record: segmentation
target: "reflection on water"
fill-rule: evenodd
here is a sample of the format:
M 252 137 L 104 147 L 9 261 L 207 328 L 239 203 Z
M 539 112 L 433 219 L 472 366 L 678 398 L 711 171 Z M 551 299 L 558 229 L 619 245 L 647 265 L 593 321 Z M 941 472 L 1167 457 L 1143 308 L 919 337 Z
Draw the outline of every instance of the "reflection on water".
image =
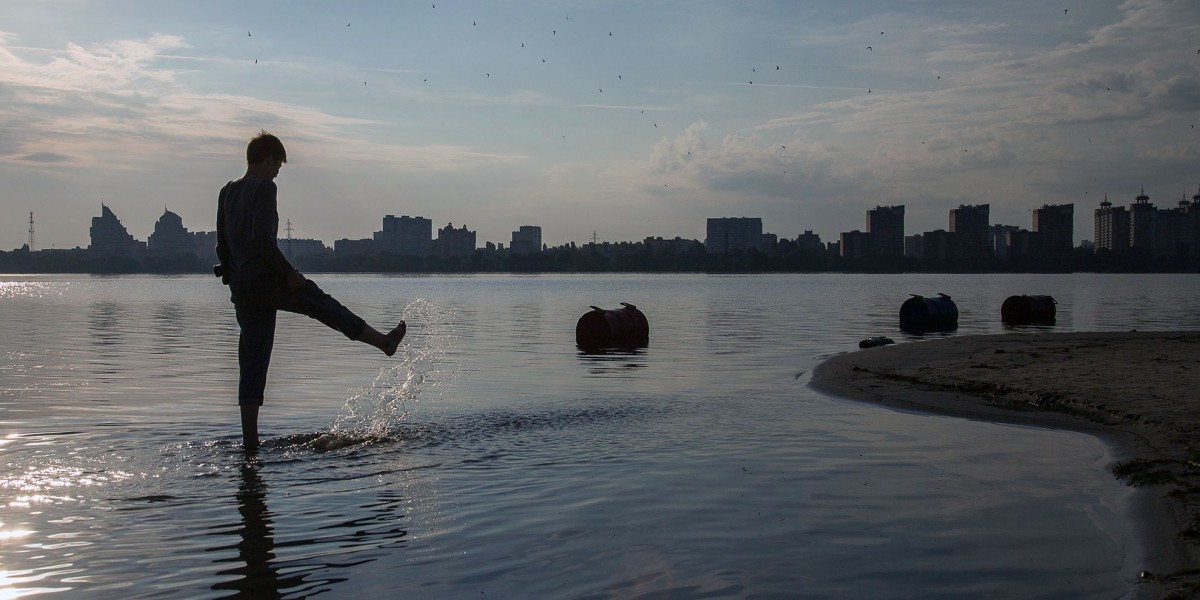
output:
M 236 558 L 217 559 L 217 564 L 235 562 L 237 566 L 219 571 L 218 575 L 232 575 L 236 577 L 233 581 L 222 581 L 212 585 L 213 590 L 236 590 L 235 598 L 279 598 L 282 587 L 273 551 L 275 546 L 271 514 L 266 503 L 267 486 L 259 476 L 259 464 L 248 462 L 240 468 L 240 479 L 237 484 L 236 502 L 242 521 L 236 533 L 241 539 L 235 546 L 237 550 Z M 294 587 L 297 581 L 289 581 L 287 587 Z M 213 550 L 222 550 L 228 547 L 218 547 Z
M 896 332 L 896 310 L 910 291 L 945 290 L 961 309 L 959 335 L 1007 332 L 1200 328 L 1190 302 L 1200 291 L 1195 277 L 930 276 L 738 276 L 322 277 L 322 284 L 374 324 L 405 318 L 411 326 L 403 350 L 392 358 L 369 353 L 303 318 L 283 317 L 262 420 L 264 443 L 259 459 L 247 462 L 239 450 L 236 405 L 236 326 L 226 290 L 207 277 L 15 278 L 0 285 L 0 428 L 0 598 L 65 591 L 64 597 L 557 597 L 704 596 L 956 598 L 963 597 L 1117 597 L 1131 592 L 1141 563 L 1121 511 L 1128 492 L 1106 472 L 1113 458 L 1104 444 L 1084 435 L 907 414 L 821 396 L 806 388 L 804 375 L 824 356 L 855 349 L 870 334 L 912 342 Z M 612 305 L 635 302 L 651 322 L 650 347 L 628 352 L 582 353 L 574 345 L 573 328 L 587 305 Z M 999 302 L 1014 293 L 1050 294 L 1059 300 L 1057 326 L 1009 330 L 999 322 Z
M 404 515 L 400 512 L 405 502 L 403 497 L 388 488 L 368 494 L 347 494 L 347 500 L 359 499 L 356 505 L 326 508 L 327 514 L 276 514 L 268 506 L 269 488 L 263 477 L 264 465 L 256 461 L 246 461 L 237 471 L 235 500 L 240 521 L 231 526 L 216 526 L 209 535 L 236 538 L 233 543 L 221 542 L 206 551 L 220 556 L 213 560 L 222 579 L 210 587 L 214 590 L 231 590 L 237 593 L 227 597 L 256 598 L 303 597 L 330 590 L 332 586 L 347 579 L 345 570 L 375 561 L 370 551 L 405 547 L 408 530 L 403 526 Z M 303 521 L 308 528 L 303 531 L 289 531 L 276 524 L 276 520 Z
M 154 353 L 159 354 L 169 354 L 186 351 L 188 344 L 185 327 L 184 309 L 183 305 L 177 302 L 165 302 L 157 305 L 154 309 L 153 318 L 154 328 Z
M 94 344 L 99 348 L 114 346 L 120 344 L 126 329 L 126 323 L 124 323 L 124 308 L 119 303 L 103 301 L 101 302 L 92 302 L 89 306 L 89 325 Z
M 603 351 L 587 350 L 579 349 L 578 354 L 581 364 L 587 365 L 587 373 L 591 376 L 603 376 L 630 377 L 635 376 L 637 370 L 646 367 L 648 350 L 635 348 L 633 349 L 611 349 Z

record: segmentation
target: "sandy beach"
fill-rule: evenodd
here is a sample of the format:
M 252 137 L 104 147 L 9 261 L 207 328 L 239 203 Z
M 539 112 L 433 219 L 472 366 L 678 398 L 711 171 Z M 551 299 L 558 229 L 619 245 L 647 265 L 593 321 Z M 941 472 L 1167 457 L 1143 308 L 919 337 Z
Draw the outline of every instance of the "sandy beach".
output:
M 846 353 L 824 362 L 814 372 L 812 386 L 831 394 L 904 408 L 993 421 L 1015 422 L 1091 432 L 1115 443 L 1121 455 L 1113 475 L 1142 490 L 1136 515 L 1147 534 L 1143 580 L 1145 597 L 1200 598 L 1200 405 L 1200 332 L 1130 332 L 1126 333 L 1025 333 L 954 337 L 884 346 Z

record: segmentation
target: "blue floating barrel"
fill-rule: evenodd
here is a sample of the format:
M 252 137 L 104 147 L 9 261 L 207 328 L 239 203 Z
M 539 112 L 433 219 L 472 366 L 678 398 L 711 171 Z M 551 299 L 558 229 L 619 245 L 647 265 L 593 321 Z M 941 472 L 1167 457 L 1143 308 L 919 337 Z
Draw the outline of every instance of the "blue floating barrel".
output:
M 1056 316 L 1056 300 L 1050 295 L 1015 295 L 1007 298 L 1003 303 L 1001 309 L 1002 322 L 1011 325 L 1048 324 L 1054 324 Z
M 939 293 L 937 297 L 925 297 L 914 294 L 901 305 L 899 313 L 900 329 L 907 332 L 941 331 L 955 329 L 958 321 L 958 308 L 949 295 Z
M 622 302 L 620 309 L 608 310 L 593 306 L 591 311 L 581 316 L 577 323 L 576 332 L 577 345 L 584 350 L 599 350 L 609 348 L 639 348 L 648 346 L 648 323 L 644 314 L 634 305 Z

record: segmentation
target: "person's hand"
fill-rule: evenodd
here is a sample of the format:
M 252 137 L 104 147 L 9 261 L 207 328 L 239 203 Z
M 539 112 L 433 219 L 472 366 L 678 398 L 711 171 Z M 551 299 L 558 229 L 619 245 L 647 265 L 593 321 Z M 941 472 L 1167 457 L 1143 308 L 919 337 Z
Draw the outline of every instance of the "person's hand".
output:
M 287 276 L 287 284 L 289 291 L 294 292 L 298 291 L 306 285 L 308 281 L 302 274 L 297 271 L 292 271 Z

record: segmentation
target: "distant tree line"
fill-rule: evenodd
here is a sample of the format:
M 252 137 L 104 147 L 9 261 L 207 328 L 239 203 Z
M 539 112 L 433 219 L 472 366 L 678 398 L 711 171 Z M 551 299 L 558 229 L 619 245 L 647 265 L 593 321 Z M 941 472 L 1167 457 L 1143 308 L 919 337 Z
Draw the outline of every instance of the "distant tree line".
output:
M 292 262 L 298 269 L 308 272 L 353 273 L 549 273 L 670 272 L 733 273 L 758 272 L 858 272 L 869 273 L 930 272 L 966 273 L 1018 272 L 1200 272 L 1200 259 L 1184 256 L 1159 258 L 1135 251 L 1116 253 L 1079 247 L 1064 256 L 1011 257 L 1005 261 L 993 257 L 983 260 L 920 260 L 913 257 L 879 256 L 853 260 L 824 251 L 801 247 L 792 241 L 782 240 L 767 251 L 751 250 L 709 255 L 698 241 L 681 250 L 655 248 L 639 242 L 630 242 L 577 245 L 573 243 L 527 254 L 481 249 L 468 256 L 449 258 L 408 256 L 388 253 L 366 256 L 340 256 L 335 253 L 294 256 Z M 80 249 L 31 252 L 25 249 L 0 252 L 0 273 L 211 273 L 212 261 L 190 254 L 136 258 L 110 255 Z

